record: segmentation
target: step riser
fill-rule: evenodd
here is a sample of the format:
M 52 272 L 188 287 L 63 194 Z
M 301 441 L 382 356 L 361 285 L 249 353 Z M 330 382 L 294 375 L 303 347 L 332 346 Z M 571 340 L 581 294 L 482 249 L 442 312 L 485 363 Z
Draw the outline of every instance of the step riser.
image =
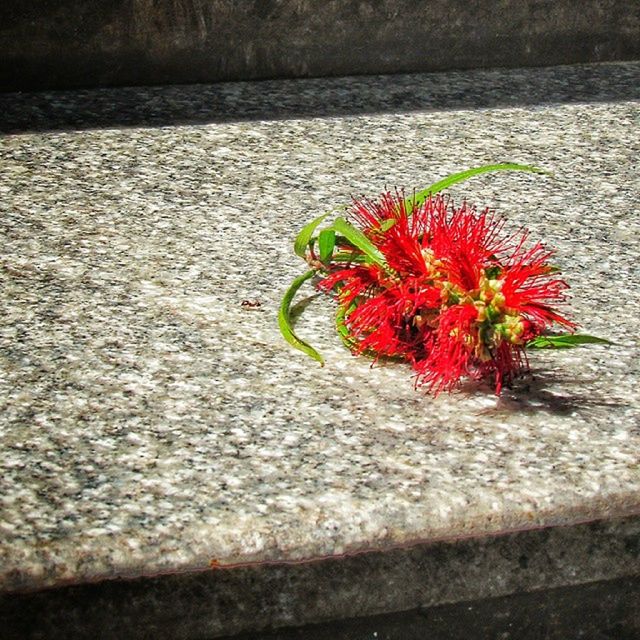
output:
M 223 0 L 176 0 L 170 3 L 155 3 L 148 0 L 122 0 L 117 3 L 64 0 L 34 9 L 20 0 L 6 0 L 0 10 L 0 38 L 3 54 L 0 64 L 0 89 L 34 89 L 94 86 L 208 82 L 247 79 L 373 74 L 506 66 L 532 66 L 636 59 L 640 54 L 640 19 L 636 0 L 496 0 L 492 2 L 393 0 L 350 2 L 327 2 L 323 0 L 263 0 L 254 3 Z

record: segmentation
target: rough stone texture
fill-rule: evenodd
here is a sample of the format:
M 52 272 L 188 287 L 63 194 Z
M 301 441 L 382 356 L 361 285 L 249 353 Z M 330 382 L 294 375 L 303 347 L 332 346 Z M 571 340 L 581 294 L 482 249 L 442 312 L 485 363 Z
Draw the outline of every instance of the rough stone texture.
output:
M 410 74 L 385 76 L 222 83 L 208 85 L 108 88 L 71 91 L 49 91 L 26 93 L 0 93 L 0 131 L 12 133 L 34 130 L 45 130 L 164 126 L 182 124 L 201 124 L 256 120 L 331 117 L 389 113 L 396 114 L 418 111 L 434 111 L 513 107 L 618 101 L 623 94 L 625 100 L 640 100 L 640 86 L 638 64 L 569 65 L 562 67 L 463 71 L 432 74 Z
M 640 578 L 595 583 L 574 587 L 522 593 L 479 601 L 475 600 L 411 611 L 290 628 L 281 628 L 264 632 L 236 635 L 223 640 L 353 640 L 486 640 L 493 637 L 502 640 L 564 640 L 576 638 L 599 640 L 636 640 L 640 635 L 640 612 L 636 604 L 640 599 Z
M 636 0 L 493 0 L 489 2 L 468 2 L 464 0 L 247 0 L 178 0 L 159 2 L 152 0 L 70 0 L 42 3 L 5 0 L 0 7 L 1 87 L 18 89 L 125 84 L 156 84 L 266 78 L 425 71 L 470 67 L 543 65 L 633 59 L 640 54 L 640 9 Z
M 187 574 L 66 587 L 33 593 L 0 596 L 0 621 L 6 640 L 85 638 L 118 639 L 124 637 L 163 639 L 213 638 L 229 634 L 248 631 L 253 639 L 262 630 L 421 608 L 425 620 L 438 616 L 436 606 L 445 603 L 485 600 L 513 593 L 527 593 L 568 585 L 574 586 L 601 580 L 640 575 L 640 518 L 630 518 L 580 525 L 437 543 L 298 564 L 258 565 Z M 623 621 L 633 609 L 634 590 L 617 595 L 608 613 L 609 626 Z M 334 638 L 339 634 L 326 632 L 321 638 Z M 312 637 L 311 633 L 300 632 L 302 638 Z M 602 612 L 596 622 L 602 625 Z M 590 618 L 583 610 L 583 620 Z M 371 638 L 371 634 L 354 637 Z M 409 633 L 398 636 L 404 640 Z
M 427 101 L 409 112 L 229 121 L 198 125 L 28 133 L 3 137 L 0 146 L 1 265 L 0 392 L 0 589 L 8 592 L 127 577 L 207 570 L 210 564 L 303 560 L 417 543 L 619 517 L 640 512 L 639 306 L 638 205 L 638 63 L 607 65 L 612 80 L 606 101 L 550 104 L 543 93 L 522 106 L 439 109 Z M 398 364 L 374 368 L 346 352 L 333 332 L 331 300 L 313 297 L 297 328 L 328 356 L 323 369 L 283 343 L 274 319 L 283 290 L 304 266 L 290 250 L 295 231 L 311 218 L 361 192 L 372 196 L 387 186 L 421 187 L 457 169 L 502 160 L 536 163 L 557 173 L 555 178 L 518 174 L 484 176 L 452 190 L 453 196 L 496 208 L 514 229 L 522 225 L 557 247 L 557 261 L 573 288 L 572 316 L 591 333 L 609 337 L 616 345 L 532 355 L 533 376 L 497 398 L 474 384 L 435 399 L 413 388 L 409 369 Z M 513 76 L 496 72 L 487 92 L 505 96 Z M 245 103 L 265 105 L 260 86 L 241 85 Z M 556 69 L 555 86 L 574 80 L 572 72 Z M 419 94 L 434 80 L 414 77 Z M 611 578 L 604 570 L 587 580 Z

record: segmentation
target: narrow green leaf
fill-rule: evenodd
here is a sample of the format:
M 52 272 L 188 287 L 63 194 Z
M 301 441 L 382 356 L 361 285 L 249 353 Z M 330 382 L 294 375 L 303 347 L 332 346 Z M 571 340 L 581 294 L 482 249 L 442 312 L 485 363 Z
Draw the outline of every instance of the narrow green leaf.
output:
M 345 323 L 346 310 L 342 305 L 338 305 L 335 318 L 335 323 L 337 332 L 345 346 L 350 350 L 353 350 L 354 346 L 354 341 L 350 338 L 349 331 Z
M 332 259 L 332 261 L 349 258 L 355 262 L 361 262 L 366 261 L 366 256 L 361 253 L 355 245 L 344 236 L 336 233 L 335 239 L 335 243 L 337 250 Z
M 500 164 L 485 165 L 473 168 L 457 173 L 448 176 L 434 183 L 430 186 L 416 193 L 405 200 L 405 205 L 409 211 L 423 203 L 428 198 L 430 194 L 436 194 L 449 187 L 454 184 L 464 181 L 476 175 L 488 172 L 509 170 L 548 174 L 550 173 L 536 167 L 512 163 L 498 163 Z
M 354 227 L 343 218 L 339 217 L 335 221 L 332 226 L 333 229 L 346 237 L 348 241 L 361 250 L 371 261 L 385 269 L 388 268 L 382 254 L 361 231 Z
M 560 334 L 558 335 L 538 336 L 526 344 L 526 348 L 573 348 L 582 344 L 613 344 L 608 340 L 584 334 Z
M 332 257 L 336 242 L 335 231 L 331 229 L 326 229 L 321 231 L 318 237 L 318 243 L 320 258 L 321 262 L 327 262 Z
M 324 365 L 324 359 L 316 350 L 307 343 L 298 337 L 293 331 L 290 311 L 292 302 L 297 292 L 304 282 L 314 276 L 316 270 L 309 270 L 304 274 L 296 278 L 292 283 L 286 292 L 280 305 L 278 316 L 278 322 L 280 330 L 285 340 L 295 348 L 303 352 L 319 362 L 322 365 Z
M 318 217 L 309 223 L 299 232 L 294 244 L 294 250 L 297 255 L 303 258 L 306 258 L 306 250 L 309 243 L 315 230 L 322 221 L 328 216 L 330 212 L 328 212 Z
M 334 254 L 332 258 L 332 262 L 346 262 L 361 263 L 365 262 L 365 258 L 362 254 L 351 252 L 341 251 Z
M 358 341 L 352 337 L 346 325 L 345 319 L 347 313 L 351 313 L 356 308 L 356 304 L 352 304 L 347 311 L 343 306 L 339 305 L 336 312 L 335 321 L 336 329 L 343 343 L 352 353 L 356 353 L 370 357 L 378 357 L 378 354 L 370 350 L 365 350 L 363 351 L 358 349 Z

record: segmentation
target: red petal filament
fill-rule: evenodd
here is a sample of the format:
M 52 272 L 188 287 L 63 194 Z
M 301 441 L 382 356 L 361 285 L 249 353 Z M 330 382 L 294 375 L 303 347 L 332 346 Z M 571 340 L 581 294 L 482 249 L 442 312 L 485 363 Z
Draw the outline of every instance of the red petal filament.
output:
M 384 257 L 388 268 L 368 263 L 360 250 L 353 248 L 353 262 L 331 262 L 319 286 L 323 291 L 335 293 L 354 352 L 371 354 L 375 357 L 399 357 L 411 363 L 416 372 L 416 384 L 426 384 L 434 394 L 455 389 L 463 378 L 491 380 L 497 393 L 529 369 L 524 346 L 528 341 L 546 332 L 556 323 L 572 330 L 576 327 L 553 306 L 565 301 L 566 284 L 548 262 L 553 253 L 539 243 L 527 247 L 528 233 L 525 229 L 511 235 L 504 233 L 504 220 L 496 218 L 487 209 L 479 213 L 465 202 L 458 208 L 441 195 L 432 196 L 418 206 L 407 205 L 402 194 L 385 193 L 377 200 L 355 200 L 350 214 Z

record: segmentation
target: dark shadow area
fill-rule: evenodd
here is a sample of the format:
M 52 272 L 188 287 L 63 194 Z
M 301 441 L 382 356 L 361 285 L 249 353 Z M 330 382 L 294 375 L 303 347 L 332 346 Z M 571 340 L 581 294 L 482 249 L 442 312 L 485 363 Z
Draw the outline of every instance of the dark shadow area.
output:
M 501 69 L 379 76 L 363 76 L 317 79 L 273 80 L 177 86 L 111 88 L 0 94 L 0 131 L 7 133 L 37 131 L 132 127 L 149 127 L 269 119 L 351 116 L 379 113 L 404 113 L 416 111 L 494 108 L 635 100 L 640 99 L 640 61 L 537 68 Z
M 583 415 L 592 415 L 594 411 L 618 409 L 628 406 L 628 401 L 618 399 L 608 390 L 599 394 L 593 390 L 597 380 L 578 372 L 571 377 L 552 370 L 537 369 L 514 382 L 511 388 L 504 389 L 496 408 L 488 411 L 490 413 L 533 413 L 544 412 L 561 416 L 567 416 L 577 412 Z
M 640 577 L 607 581 L 571 587 L 517 594 L 505 597 L 471 601 L 403 612 L 272 631 L 259 634 L 247 634 L 226 637 L 219 640 L 487 640 L 495 639 L 508 640 L 634 640 L 640 639 Z
M 21 0 L 4 0 L 0 5 L 0 87 L 7 91 L 119 86 L 148 86 L 282 78 L 336 77 L 363 74 L 392 74 L 480 68 L 545 66 L 564 64 L 632 60 L 640 56 L 638 0 L 498 0 L 479 2 L 460 0 L 360 0 L 356 2 L 327 2 L 323 0 L 109 0 L 60 0 L 34 3 Z
M 308 296 L 300 300 L 294 305 L 290 309 L 290 318 L 292 325 L 296 323 L 302 314 L 309 305 L 316 299 L 323 294 L 317 293 Z
M 0 594 L 0 636 L 4 640 L 46 640 L 147 638 L 155 640 L 204 639 L 242 633 L 236 640 L 351 640 L 386 640 L 503 638 L 522 640 L 586 638 L 618 640 L 636 638 L 640 623 L 637 605 L 640 597 L 640 517 L 631 516 L 564 526 L 528 529 L 501 534 L 433 541 L 293 562 L 259 562 L 225 567 L 211 560 L 211 569 L 126 579 L 118 578 L 31 591 Z M 583 635 L 571 635 L 575 627 Z

